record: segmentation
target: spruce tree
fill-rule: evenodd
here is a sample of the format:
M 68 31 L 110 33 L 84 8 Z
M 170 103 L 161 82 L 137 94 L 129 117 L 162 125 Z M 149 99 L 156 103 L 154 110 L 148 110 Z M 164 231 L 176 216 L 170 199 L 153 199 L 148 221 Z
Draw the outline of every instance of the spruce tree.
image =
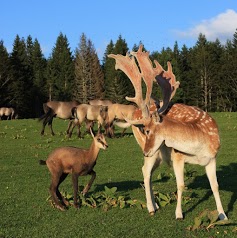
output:
M 91 40 L 87 38 L 85 34 L 83 33 L 80 38 L 80 42 L 76 50 L 75 67 L 75 80 L 74 95 L 79 102 L 84 103 L 88 103 L 89 100 L 94 99 L 103 99 L 104 95 L 104 75 L 96 52 Z
M 209 57 L 208 46 L 208 42 L 205 36 L 206 35 L 200 34 L 197 42 L 192 52 L 192 71 L 193 75 L 192 76 L 192 80 L 194 84 L 197 82 L 199 82 L 195 85 L 197 86 L 197 90 L 196 94 L 198 95 L 198 99 L 197 106 L 201 107 L 202 109 L 207 111 L 208 107 L 208 95 L 210 87 L 209 80 L 210 79 L 209 70 L 210 62 Z
M 108 45 L 107 45 L 103 59 L 103 68 L 105 80 L 105 97 L 106 99 L 110 99 L 111 101 L 115 102 L 114 98 L 109 96 L 112 95 L 113 95 L 111 90 L 112 90 L 113 87 L 111 86 L 112 82 L 112 79 L 114 79 L 116 74 L 115 65 L 114 59 L 106 57 L 110 54 L 113 53 L 114 45 L 112 39 Z
M 74 64 L 72 55 L 67 38 L 66 36 L 60 33 L 57 39 L 56 44 L 52 51 L 52 56 L 50 57 L 47 71 L 47 75 L 48 79 L 47 83 L 49 95 L 49 100 L 53 100 L 66 101 L 72 100 L 72 92 L 74 85 Z
M 90 58 L 87 43 L 87 39 L 84 33 L 83 33 L 80 38 L 80 42 L 78 48 L 76 49 L 75 62 L 75 78 L 74 97 L 81 103 L 88 103 L 88 100 L 90 95 L 89 91 L 90 91 L 89 85 L 90 86 L 91 75 L 90 64 Z
M 9 96 L 9 88 L 11 84 L 9 70 L 10 70 L 9 57 L 7 50 L 4 45 L 4 43 L 1 39 L 0 44 L 0 107 L 7 106 L 10 99 Z
M 9 104 L 16 108 L 19 113 L 19 116 L 26 118 L 32 117 L 33 106 L 32 105 L 32 77 L 28 62 L 26 46 L 24 38 L 20 39 L 21 38 L 17 35 L 14 42 L 13 46 L 13 50 L 10 57 L 11 69 L 10 71 L 11 75 L 11 89 L 9 94 L 10 98 Z
M 47 97 L 46 76 L 46 72 L 47 62 L 43 55 L 40 45 L 37 39 L 35 39 L 33 43 L 31 55 L 32 66 L 33 80 L 33 88 L 32 90 L 34 95 L 33 99 L 34 113 L 35 117 L 39 117 L 43 112 L 42 110 L 42 106 L 45 101 L 47 101 Z
M 110 67 L 114 68 L 110 70 L 109 68 L 110 73 L 105 75 L 106 85 L 106 98 L 110 99 L 118 103 L 128 103 L 128 102 L 125 98 L 125 96 L 130 96 L 134 95 L 133 87 L 130 81 L 125 74 L 121 71 L 114 71 L 115 63 L 115 62 L 112 58 L 112 62 L 111 59 L 106 59 L 110 61 L 107 62 L 109 63 L 105 62 L 105 70 L 107 70 L 109 66 Z M 111 53 L 116 54 L 126 55 L 128 51 L 127 43 L 126 42 L 122 37 L 120 34 L 119 37 L 114 46 Z M 111 41 L 109 45 L 106 52 L 107 54 L 110 49 L 111 51 L 111 47 L 113 44 Z
M 180 80 L 179 78 L 180 83 L 180 87 L 177 91 L 181 91 L 180 102 L 182 102 L 188 105 L 195 105 L 196 100 L 195 97 L 195 87 L 193 87 L 193 83 L 190 76 L 191 69 L 190 60 L 190 50 L 185 46 L 187 45 L 183 45 L 183 46 L 180 53 L 180 57 L 178 62 L 178 66 L 180 74 Z
M 93 45 L 90 40 L 88 42 L 91 47 L 91 64 L 92 68 L 91 83 L 91 87 L 92 89 L 90 97 L 92 99 L 104 99 L 105 94 L 105 90 L 104 75 L 98 56 L 95 50 Z

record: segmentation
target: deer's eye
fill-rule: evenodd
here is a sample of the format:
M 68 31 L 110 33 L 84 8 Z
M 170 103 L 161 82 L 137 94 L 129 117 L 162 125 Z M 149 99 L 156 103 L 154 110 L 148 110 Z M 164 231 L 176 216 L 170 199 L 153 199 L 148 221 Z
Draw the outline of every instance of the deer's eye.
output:
M 148 136 L 150 132 L 150 130 L 145 130 L 145 134 Z

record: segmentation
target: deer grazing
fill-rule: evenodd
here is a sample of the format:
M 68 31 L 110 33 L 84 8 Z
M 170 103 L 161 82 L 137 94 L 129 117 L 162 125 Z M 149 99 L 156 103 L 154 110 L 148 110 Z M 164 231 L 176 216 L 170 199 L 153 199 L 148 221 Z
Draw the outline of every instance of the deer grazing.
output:
M 66 133 L 69 134 L 69 131 L 72 124 L 73 123 L 72 119 L 72 114 L 71 112 L 72 108 L 77 106 L 80 104 L 76 101 L 65 102 L 59 101 L 50 101 L 48 102 L 43 104 L 44 114 L 38 119 L 41 121 L 43 121 L 43 126 L 41 131 L 41 135 L 44 135 L 45 127 L 48 123 L 49 128 L 50 126 L 51 133 L 52 135 L 56 135 L 55 134 L 52 127 L 53 118 L 56 117 L 63 119 L 70 119 Z
M 84 104 L 80 104 L 79 106 L 72 108 L 72 116 L 74 119 L 74 124 L 71 129 L 68 130 L 69 138 L 72 134 L 73 130 L 76 125 L 78 126 L 78 137 L 81 137 L 81 133 L 80 129 L 81 125 L 85 120 L 86 124 L 90 125 L 90 128 L 94 127 L 93 126 L 94 121 L 97 121 L 98 125 L 98 131 L 100 131 L 102 126 L 106 120 L 108 112 L 108 106 L 94 105 Z
M 108 106 L 108 116 L 105 125 L 106 135 L 111 138 L 114 137 L 114 125 L 116 125 L 119 127 L 123 128 L 122 135 L 123 135 L 127 128 L 131 126 L 132 125 L 124 121 L 124 115 L 129 118 L 131 119 L 132 117 L 132 115 L 136 108 L 134 105 L 127 105 L 116 103 L 111 103 L 113 102 L 109 100 L 105 100 L 95 99 L 94 100 L 90 100 L 89 103 L 91 105 L 99 105 Z
M 183 219 L 183 214 L 181 205 L 182 195 L 184 188 L 184 163 L 198 164 L 205 167 L 206 172 L 215 200 L 220 219 L 228 219 L 223 209 L 220 198 L 216 173 L 216 156 L 220 146 L 220 142 L 217 124 L 213 118 L 207 113 L 196 107 L 189 106 L 182 104 L 175 104 L 168 109 L 170 100 L 174 97 L 176 90 L 179 86 L 179 82 L 177 82 L 170 63 L 168 62 L 168 69 L 166 72 L 157 61 L 154 61 L 155 68 L 149 57 L 149 52 L 142 52 L 142 45 L 140 45 L 139 50 L 126 55 L 127 56 L 110 54 L 108 57 L 115 58 L 116 62 L 115 68 L 123 71 L 131 81 L 135 90 L 135 98 L 126 97 L 127 100 L 136 103 L 139 108 L 134 114 L 133 119 L 124 118 L 132 125 L 132 129 L 135 137 L 144 154 L 144 166 L 142 167 L 148 211 L 152 216 L 159 207 L 155 202 L 151 183 L 153 171 L 159 166 L 162 161 L 172 162 L 177 184 L 177 204 L 175 214 L 177 219 Z M 153 81 L 157 82 L 162 90 L 163 96 L 163 100 L 160 107 L 156 104 L 150 104 Z M 147 88 L 145 100 L 143 98 L 141 85 L 143 79 Z M 135 61 L 135 57 L 138 64 Z
M 48 157 L 47 161 L 41 160 L 38 162 L 42 165 L 46 164 L 51 174 L 50 193 L 57 209 L 64 211 L 68 203 L 66 199 L 62 196 L 59 190 L 59 186 L 65 179 L 69 173 L 72 174 L 72 178 L 74 194 L 74 207 L 78 209 L 78 177 L 80 176 L 91 175 L 91 178 L 88 183 L 83 189 L 82 194 L 85 195 L 89 190 L 92 184 L 96 177 L 96 173 L 93 169 L 96 163 L 100 149 L 106 150 L 108 146 L 105 139 L 104 135 L 99 133 L 95 137 L 91 129 L 91 134 L 93 138 L 92 144 L 89 149 L 83 149 L 75 147 L 61 147 L 54 150 Z
M 116 125 L 125 129 L 122 131 L 122 135 L 124 134 L 126 129 L 132 125 L 128 123 L 124 120 L 124 117 L 131 119 L 133 118 L 133 114 L 137 108 L 133 105 L 127 105 L 115 103 L 116 104 L 109 105 L 108 108 L 108 119 L 106 122 L 106 133 L 108 137 L 114 137 L 114 125 Z
M 0 118 L 2 121 L 3 117 L 6 117 L 8 121 L 10 118 L 11 120 L 14 119 L 16 119 L 18 116 L 15 109 L 11 107 L 10 108 L 6 107 L 2 107 L 1 109 L 0 107 Z

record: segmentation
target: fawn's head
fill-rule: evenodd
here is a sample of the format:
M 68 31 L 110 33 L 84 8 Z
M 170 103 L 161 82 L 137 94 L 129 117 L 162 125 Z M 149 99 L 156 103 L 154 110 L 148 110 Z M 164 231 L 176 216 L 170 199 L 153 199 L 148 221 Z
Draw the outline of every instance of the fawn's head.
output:
M 93 133 L 91 128 L 90 127 L 90 132 L 93 138 L 95 145 L 99 148 L 105 150 L 108 148 L 108 145 L 105 139 L 105 138 L 104 134 L 100 133 L 97 133 L 95 136 Z

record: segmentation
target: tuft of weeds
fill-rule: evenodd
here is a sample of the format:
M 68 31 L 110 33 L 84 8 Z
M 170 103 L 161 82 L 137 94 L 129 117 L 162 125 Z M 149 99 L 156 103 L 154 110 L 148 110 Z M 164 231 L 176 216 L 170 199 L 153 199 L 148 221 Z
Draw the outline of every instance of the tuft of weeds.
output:
M 105 186 L 103 191 L 99 193 L 95 194 L 91 194 L 90 196 L 84 196 L 81 194 L 79 194 L 79 204 L 81 207 L 83 206 L 91 208 L 102 208 L 103 211 L 107 211 L 113 208 L 118 207 L 122 209 L 125 208 L 132 207 L 136 207 L 140 209 L 146 208 L 146 204 L 142 201 L 134 199 L 132 199 L 129 197 L 124 196 L 120 195 L 118 196 L 116 195 L 117 187 L 107 188 L 109 187 Z M 73 203 L 73 195 L 69 194 L 65 192 L 62 192 L 62 194 L 69 203 L 71 206 Z M 48 196 L 47 201 L 50 201 L 51 205 L 55 206 L 54 205 L 51 199 L 52 198 Z
M 194 218 L 194 224 L 191 226 L 187 227 L 187 229 L 193 231 L 201 229 L 204 229 L 208 231 L 210 229 L 215 227 L 216 226 L 224 225 L 228 225 L 232 223 L 230 220 L 219 220 L 218 216 L 218 212 L 217 210 L 211 211 L 207 209 L 203 210 L 198 216 Z

